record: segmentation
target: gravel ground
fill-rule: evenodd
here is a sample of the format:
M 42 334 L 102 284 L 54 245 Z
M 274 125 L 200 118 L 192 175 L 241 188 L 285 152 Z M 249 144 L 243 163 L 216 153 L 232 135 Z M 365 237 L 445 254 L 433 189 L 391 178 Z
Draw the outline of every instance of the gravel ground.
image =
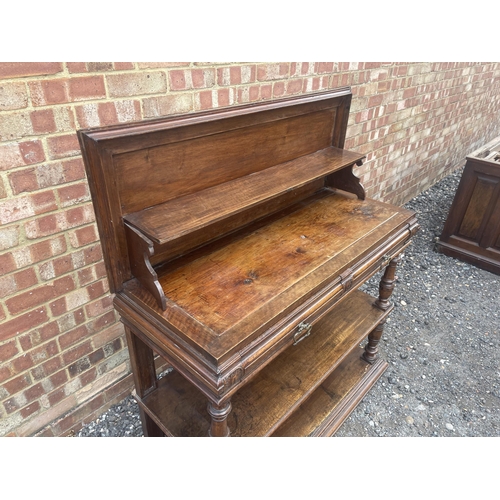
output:
M 380 344 L 381 355 L 389 361 L 389 367 L 378 382 L 337 432 L 337 437 L 386 436 L 398 437 L 421 436 L 500 436 L 500 326 L 499 276 L 435 252 L 435 240 L 440 235 L 462 173 L 461 168 L 404 205 L 416 212 L 421 226 L 397 271 L 398 277 L 392 299 L 395 304 Z M 128 397 L 82 429 L 76 436 L 142 436 L 138 407 L 133 397 Z M 363 288 L 376 297 L 380 276 L 375 276 Z

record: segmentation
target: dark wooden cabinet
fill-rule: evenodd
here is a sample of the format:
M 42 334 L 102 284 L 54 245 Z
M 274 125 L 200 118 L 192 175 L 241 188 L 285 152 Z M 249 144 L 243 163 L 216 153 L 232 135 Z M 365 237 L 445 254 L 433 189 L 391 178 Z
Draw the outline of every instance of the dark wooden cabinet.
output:
M 115 293 L 114 304 L 125 326 L 135 384 L 145 436 L 195 436 L 320 436 L 333 434 L 388 365 L 378 354 L 378 344 L 390 306 L 389 298 L 394 286 L 396 264 L 418 226 L 413 212 L 365 198 L 364 190 L 351 170 L 363 161 L 363 155 L 343 149 L 351 98 L 350 88 L 303 96 L 78 132 L 96 213 L 111 290 Z M 384 268 L 378 299 L 358 290 L 360 285 Z M 175 370 L 158 380 L 154 366 L 155 352 L 170 364 Z M 359 346 L 368 337 L 365 348 Z
M 472 264 L 496 274 L 500 274 L 500 137 L 497 138 L 475 151 L 467 157 L 465 167 L 445 224 L 442 234 L 437 243 L 437 249 L 444 254 Z

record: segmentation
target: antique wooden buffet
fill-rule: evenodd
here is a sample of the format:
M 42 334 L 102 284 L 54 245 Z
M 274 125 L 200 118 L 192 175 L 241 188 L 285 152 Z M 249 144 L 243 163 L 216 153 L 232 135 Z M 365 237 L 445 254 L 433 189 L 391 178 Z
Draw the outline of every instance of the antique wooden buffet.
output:
M 332 91 L 78 132 L 95 209 L 114 304 L 124 323 L 144 433 L 148 436 L 331 436 L 388 366 L 378 355 L 378 344 L 387 315 L 393 306 L 388 302 L 394 286 L 396 265 L 418 226 L 413 212 L 369 199 L 352 170 L 365 156 L 343 149 L 351 100 L 349 87 Z M 376 299 L 357 289 L 369 278 L 385 268 Z M 173 367 L 172 371 L 159 379 L 154 368 L 155 352 Z M 359 346 L 368 337 L 365 349 Z

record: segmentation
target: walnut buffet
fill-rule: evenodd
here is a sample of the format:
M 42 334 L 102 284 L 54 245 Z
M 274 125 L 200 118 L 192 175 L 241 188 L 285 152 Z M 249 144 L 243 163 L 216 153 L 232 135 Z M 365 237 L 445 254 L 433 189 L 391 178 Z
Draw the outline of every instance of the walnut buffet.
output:
M 349 87 L 332 91 L 78 132 L 95 209 L 111 291 L 115 294 L 114 303 L 124 325 L 145 436 L 325 436 L 333 434 L 387 367 L 377 351 L 384 323 L 393 305 L 388 301 L 394 286 L 396 266 L 418 225 L 412 211 L 368 199 L 352 170 L 365 156 L 343 149 L 351 100 Z M 357 289 L 371 276 L 384 269 L 378 299 Z M 157 378 L 154 361 L 156 353 L 174 368 L 165 377 Z M 365 349 L 359 346 L 368 337 Z

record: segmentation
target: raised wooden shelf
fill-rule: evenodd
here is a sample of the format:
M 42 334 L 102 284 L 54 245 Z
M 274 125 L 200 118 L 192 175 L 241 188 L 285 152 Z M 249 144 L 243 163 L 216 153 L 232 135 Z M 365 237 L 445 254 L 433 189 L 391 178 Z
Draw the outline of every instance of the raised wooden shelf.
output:
M 285 192 L 292 191 L 340 169 L 351 166 L 363 159 L 364 155 L 333 147 L 330 147 L 309 155 L 304 156 L 222 184 L 156 205 L 148 209 L 126 215 L 124 219 L 132 226 L 138 229 L 155 243 L 162 245 L 182 236 L 229 217 L 244 210 L 252 209 L 257 205 L 269 201 Z
M 233 409 L 227 422 L 232 436 L 270 436 L 291 415 L 294 423 L 292 429 L 300 428 L 293 413 L 305 400 L 317 400 L 316 390 L 329 376 L 334 381 L 341 380 L 341 397 L 330 401 L 328 416 L 340 402 L 344 403 L 340 416 L 343 420 L 357 403 L 364 393 L 359 393 L 359 387 L 370 387 L 374 375 L 378 378 L 387 365 L 384 361 L 372 365 L 361 359 L 362 351 L 357 345 L 383 320 L 390 310 L 383 311 L 373 306 L 374 298 L 360 291 L 355 291 L 313 326 L 311 334 L 280 355 L 235 394 L 232 400 Z M 138 401 L 140 405 L 155 421 L 167 436 L 207 436 L 210 421 L 204 396 L 178 373 L 173 372 L 159 380 L 157 389 Z M 354 396 L 346 405 L 346 395 L 351 391 Z M 344 377 L 334 372 L 340 366 Z M 332 420 L 340 425 L 337 418 L 329 418 L 328 423 Z M 290 432 L 286 427 L 278 432 Z M 318 391 L 323 394 L 326 389 L 322 388 Z M 309 435 L 311 429 L 305 426 Z M 321 427 L 320 423 L 316 423 L 316 427 Z

